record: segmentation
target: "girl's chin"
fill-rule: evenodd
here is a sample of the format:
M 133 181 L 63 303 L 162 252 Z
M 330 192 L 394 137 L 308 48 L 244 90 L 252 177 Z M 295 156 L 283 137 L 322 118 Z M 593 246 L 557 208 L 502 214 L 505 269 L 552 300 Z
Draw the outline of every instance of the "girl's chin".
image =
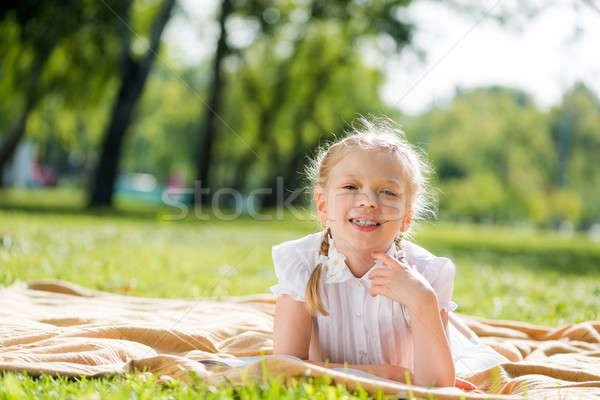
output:
M 366 234 L 362 232 L 353 232 L 351 235 L 352 238 L 351 241 L 354 247 L 358 249 L 363 249 L 365 250 L 374 248 L 380 246 L 382 242 L 386 242 L 386 235 L 382 235 L 383 232 L 374 232 Z

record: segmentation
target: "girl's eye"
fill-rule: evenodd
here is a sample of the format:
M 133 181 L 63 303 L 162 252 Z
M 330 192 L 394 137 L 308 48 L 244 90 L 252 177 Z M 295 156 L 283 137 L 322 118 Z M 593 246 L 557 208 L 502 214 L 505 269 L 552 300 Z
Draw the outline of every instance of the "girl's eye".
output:
M 353 185 L 346 185 L 341 188 L 347 189 L 346 188 L 354 189 L 357 188 Z
M 390 195 L 395 196 L 395 193 L 389 190 L 383 190 L 383 191 L 386 195 Z

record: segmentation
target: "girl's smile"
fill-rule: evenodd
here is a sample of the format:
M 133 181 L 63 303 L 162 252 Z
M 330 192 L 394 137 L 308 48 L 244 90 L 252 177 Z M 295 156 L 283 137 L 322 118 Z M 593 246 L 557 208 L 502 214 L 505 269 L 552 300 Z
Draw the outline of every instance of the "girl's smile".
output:
M 377 229 L 381 224 L 378 218 L 372 215 L 363 214 L 349 219 L 349 222 L 356 227 L 359 231 L 366 232 L 371 232 Z

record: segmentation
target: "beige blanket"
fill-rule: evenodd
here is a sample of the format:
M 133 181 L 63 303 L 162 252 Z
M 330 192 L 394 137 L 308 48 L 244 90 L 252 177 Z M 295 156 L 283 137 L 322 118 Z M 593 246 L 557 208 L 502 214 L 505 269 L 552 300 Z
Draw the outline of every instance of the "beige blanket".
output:
M 271 294 L 259 294 L 241 297 L 230 297 L 220 301 L 189 299 L 163 299 L 132 297 L 90 290 L 71 283 L 58 281 L 36 281 L 28 284 L 20 283 L 0 289 L 0 371 L 26 371 L 31 375 L 48 374 L 102 376 L 147 368 L 151 372 L 193 382 L 187 371 L 193 371 L 207 383 L 223 383 L 226 378 L 236 385 L 246 378 L 253 379 L 261 385 L 264 366 L 271 376 L 279 376 L 283 380 L 293 377 L 329 375 L 336 382 L 354 390 L 359 387 L 374 395 L 379 388 L 385 393 L 406 397 L 410 390 L 414 396 L 429 398 L 429 393 L 438 399 L 481 398 L 570 398 L 600 398 L 600 321 L 591 321 L 559 328 L 552 328 L 513 321 L 495 321 L 454 313 L 452 320 L 458 329 L 473 331 L 485 342 L 512 361 L 497 368 L 462 377 L 478 386 L 481 392 L 464 392 L 454 388 L 438 389 L 432 392 L 425 388 L 384 382 L 323 368 L 301 361 L 278 357 L 266 358 L 243 367 L 229 368 L 207 366 L 197 361 L 219 357 L 272 355 L 272 330 L 275 300 Z

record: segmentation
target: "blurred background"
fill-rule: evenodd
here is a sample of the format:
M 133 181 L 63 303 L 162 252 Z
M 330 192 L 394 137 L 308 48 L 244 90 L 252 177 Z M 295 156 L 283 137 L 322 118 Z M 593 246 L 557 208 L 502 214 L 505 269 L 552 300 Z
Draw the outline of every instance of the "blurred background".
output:
M 4 207 L 54 203 L 77 208 L 118 207 L 123 200 L 164 206 L 163 192 L 170 188 L 192 188 L 196 180 L 213 193 L 220 188 L 233 188 L 244 196 L 257 188 L 273 188 L 272 194 L 262 194 L 254 206 L 264 208 L 276 205 L 276 177 L 281 175 L 285 193 L 301 187 L 303 166 L 318 145 L 341 134 L 358 114 L 387 114 L 402 126 L 410 140 L 426 150 L 437 173 L 434 184 L 440 188 L 439 218 L 445 220 L 521 225 L 600 235 L 600 65 L 596 54 L 600 32 L 600 8 L 591 0 L 506 2 L 378 0 L 370 1 L 248 0 L 133 0 L 63 1 L 26 0 L 2 2 L 0 16 L 0 174 Z M 181 196 L 181 203 L 194 202 L 194 195 Z M 308 205 L 306 197 L 298 197 L 293 204 Z M 195 201 L 209 202 L 209 195 Z
M 58 279 L 126 296 L 192 298 L 217 298 L 267 292 L 277 281 L 272 264 L 271 246 L 320 230 L 304 186 L 302 170 L 317 146 L 343 135 L 357 115 L 388 115 L 402 127 L 410 141 L 426 151 L 435 170 L 433 186 L 439 189 L 438 218 L 417 223 L 409 239 L 438 256 L 450 257 L 457 266 L 452 297 L 458 313 L 554 326 L 600 319 L 600 57 L 600 7 L 596 0 L 439 0 L 5 0 L 0 3 L 0 287 L 41 279 Z M 0 378 L 0 387 L 25 387 L 20 393 L 77 393 L 76 383 L 42 381 L 22 375 L 18 379 Z M 141 389 L 123 382 L 124 398 Z M 114 395 L 112 380 L 98 384 Z M 190 308 L 174 322 L 184 325 Z

